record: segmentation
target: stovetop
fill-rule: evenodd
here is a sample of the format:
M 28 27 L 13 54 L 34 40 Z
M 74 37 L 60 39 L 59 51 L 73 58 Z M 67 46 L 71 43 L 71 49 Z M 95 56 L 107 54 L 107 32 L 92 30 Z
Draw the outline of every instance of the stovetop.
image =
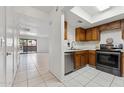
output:
M 100 49 L 96 51 L 101 51 L 114 52 L 121 52 L 122 49 Z

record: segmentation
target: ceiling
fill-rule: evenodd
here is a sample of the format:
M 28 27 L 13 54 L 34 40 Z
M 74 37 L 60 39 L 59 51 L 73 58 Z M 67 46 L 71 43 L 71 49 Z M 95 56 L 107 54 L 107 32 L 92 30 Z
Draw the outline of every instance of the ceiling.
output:
M 122 19 L 124 18 L 124 6 L 112 6 L 108 9 L 104 11 L 102 11 L 102 12 L 98 10 L 96 6 L 75 6 L 73 7 L 68 11 L 65 10 L 65 21 L 66 19 L 71 26 L 79 27 L 79 26 L 84 28 L 88 28 L 99 25 L 110 22 L 117 20 Z M 77 22 L 80 21 L 79 20 L 83 22 L 81 23 Z M 66 7 L 68 7 L 67 5 Z
M 91 16 L 93 16 L 97 14 L 98 12 L 99 14 L 99 10 L 94 6 L 80 6 L 81 8 Z
M 32 7 L 40 10 L 46 13 L 50 13 L 55 6 L 34 6 Z

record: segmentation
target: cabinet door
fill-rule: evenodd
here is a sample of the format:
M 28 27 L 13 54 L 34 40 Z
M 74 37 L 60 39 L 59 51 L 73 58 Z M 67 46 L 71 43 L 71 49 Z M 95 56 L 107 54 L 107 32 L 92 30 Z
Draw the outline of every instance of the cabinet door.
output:
M 91 51 L 90 49 L 89 54 L 89 65 L 96 66 L 96 51 Z
M 93 41 L 98 40 L 99 40 L 100 35 L 99 34 L 99 30 L 96 26 L 95 28 L 92 28 L 92 40 L 95 40 Z
M 86 34 L 86 40 L 89 41 L 92 39 L 92 33 L 91 29 L 87 29 Z
M 122 53 L 121 56 L 121 76 L 124 76 L 124 53 Z
M 117 21 L 109 23 L 108 29 L 111 29 L 109 30 L 114 29 L 120 29 L 121 28 L 121 24 L 120 20 L 118 21 Z
M 121 25 L 122 35 L 122 39 L 124 39 L 124 20 L 121 20 Z
M 84 67 L 87 63 L 87 55 L 85 54 L 83 54 L 79 57 L 81 57 L 81 67 Z
M 85 30 L 84 29 L 79 27 L 80 28 L 76 28 L 75 35 L 75 40 L 78 41 L 84 41 L 85 39 Z
M 76 28 L 75 31 L 75 39 L 76 41 L 80 41 L 80 32 L 78 28 Z
M 80 56 L 81 55 L 75 54 L 75 58 L 74 65 L 75 69 L 80 69 L 81 67 L 81 63 Z
M 85 30 L 83 29 L 81 29 L 80 32 L 80 41 L 84 41 L 86 36 L 85 34 Z
M 100 31 L 103 31 L 108 29 L 108 24 L 102 24 L 104 25 L 100 25 L 99 28 Z

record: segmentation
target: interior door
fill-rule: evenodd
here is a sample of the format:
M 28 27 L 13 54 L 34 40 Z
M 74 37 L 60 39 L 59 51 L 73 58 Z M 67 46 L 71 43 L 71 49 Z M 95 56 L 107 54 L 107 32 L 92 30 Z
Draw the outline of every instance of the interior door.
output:
M 11 86 L 13 81 L 13 78 L 14 74 L 13 76 L 14 72 L 14 19 L 13 21 L 14 16 L 13 13 L 14 15 L 13 10 L 12 8 L 14 7 L 6 7 L 6 84 L 7 86 Z
M 0 86 L 5 86 L 5 12 L 4 7 L 0 7 Z

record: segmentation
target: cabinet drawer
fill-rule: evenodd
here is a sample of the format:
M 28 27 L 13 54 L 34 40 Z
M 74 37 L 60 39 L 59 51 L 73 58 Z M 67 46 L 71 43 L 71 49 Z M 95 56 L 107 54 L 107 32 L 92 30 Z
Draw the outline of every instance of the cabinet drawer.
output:
M 87 54 L 87 50 L 83 50 L 85 51 L 80 51 L 73 53 L 76 54 Z
M 89 50 L 89 54 L 94 54 L 95 55 L 96 54 L 96 50 Z

